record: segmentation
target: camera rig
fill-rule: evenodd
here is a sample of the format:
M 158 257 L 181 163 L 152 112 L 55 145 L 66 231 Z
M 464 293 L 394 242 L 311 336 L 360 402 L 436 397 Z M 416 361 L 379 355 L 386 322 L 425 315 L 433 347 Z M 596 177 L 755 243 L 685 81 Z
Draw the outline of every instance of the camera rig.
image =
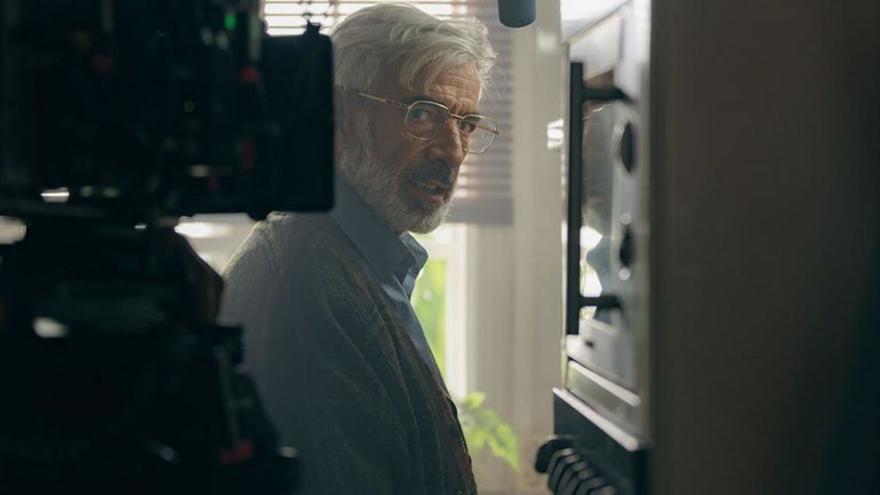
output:
M 333 203 L 333 104 L 332 51 L 330 40 L 311 25 L 302 36 L 268 38 L 255 0 L 1 0 L 0 5 L 0 214 L 22 219 L 27 232 L 23 240 L 0 249 L 0 385 L 6 394 L 0 413 L 0 493 L 289 493 L 296 481 L 295 456 L 277 440 L 250 380 L 236 369 L 242 357 L 240 330 L 215 324 L 223 282 L 173 229 L 179 215 L 244 212 L 259 220 L 271 211 L 324 211 Z
M 4 0 L 0 12 L 3 32 L 0 53 L 0 214 L 25 217 L 62 216 L 154 223 L 158 218 L 214 212 L 247 212 L 259 219 L 272 210 L 328 210 L 332 202 L 333 104 L 332 57 L 330 41 L 313 27 L 300 37 L 268 37 L 259 18 L 256 0 Z

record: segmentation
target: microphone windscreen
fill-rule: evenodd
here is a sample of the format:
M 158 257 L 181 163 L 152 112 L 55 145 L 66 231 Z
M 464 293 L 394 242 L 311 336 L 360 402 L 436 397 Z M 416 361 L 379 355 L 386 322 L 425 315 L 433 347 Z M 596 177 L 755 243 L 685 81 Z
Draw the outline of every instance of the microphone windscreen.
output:
M 526 26 L 535 21 L 535 0 L 498 0 L 498 6 L 500 22 L 507 27 L 517 28 Z

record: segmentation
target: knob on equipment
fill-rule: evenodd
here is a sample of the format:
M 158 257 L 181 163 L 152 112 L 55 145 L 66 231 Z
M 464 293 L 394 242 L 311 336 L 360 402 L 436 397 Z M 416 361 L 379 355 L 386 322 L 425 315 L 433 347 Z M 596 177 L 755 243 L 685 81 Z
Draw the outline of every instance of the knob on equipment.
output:
M 635 253 L 634 252 L 634 237 L 631 226 L 627 225 L 624 229 L 624 233 L 619 248 L 618 256 L 621 263 L 624 267 L 629 268 L 633 262 Z
M 620 160 L 627 172 L 632 173 L 636 166 L 636 148 L 635 131 L 634 126 L 631 122 L 627 122 L 623 128 L 620 137 L 618 145 L 618 151 Z

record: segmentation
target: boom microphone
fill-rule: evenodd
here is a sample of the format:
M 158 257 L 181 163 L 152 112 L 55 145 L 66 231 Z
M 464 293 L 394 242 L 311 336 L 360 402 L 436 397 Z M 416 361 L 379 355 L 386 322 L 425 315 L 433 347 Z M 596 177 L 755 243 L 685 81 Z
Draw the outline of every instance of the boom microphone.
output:
M 498 7 L 500 22 L 507 27 L 516 28 L 528 26 L 535 21 L 535 0 L 498 0 Z

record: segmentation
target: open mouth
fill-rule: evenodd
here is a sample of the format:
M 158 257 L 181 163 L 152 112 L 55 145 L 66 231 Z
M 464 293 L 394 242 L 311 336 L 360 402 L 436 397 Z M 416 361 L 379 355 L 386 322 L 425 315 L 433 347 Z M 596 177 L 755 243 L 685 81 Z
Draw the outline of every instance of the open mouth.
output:
M 406 181 L 414 201 L 414 207 L 427 211 L 434 211 L 449 200 L 455 183 L 455 175 L 450 167 L 436 163 L 434 164 L 427 164 L 413 169 Z
M 430 179 L 428 180 L 422 180 L 409 183 L 410 187 L 415 191 L 417 195 L 423 202 L 436 206 L 442 204 L 446 199 L 451 189 L 446 183 L 436 180 Z
M 431 194 L 444 194 L 448 191 L 448 187 L 443 183 L 438 181 L 428 180 L 426 181 L 421 181 L 416 183 L 417 187 Z

